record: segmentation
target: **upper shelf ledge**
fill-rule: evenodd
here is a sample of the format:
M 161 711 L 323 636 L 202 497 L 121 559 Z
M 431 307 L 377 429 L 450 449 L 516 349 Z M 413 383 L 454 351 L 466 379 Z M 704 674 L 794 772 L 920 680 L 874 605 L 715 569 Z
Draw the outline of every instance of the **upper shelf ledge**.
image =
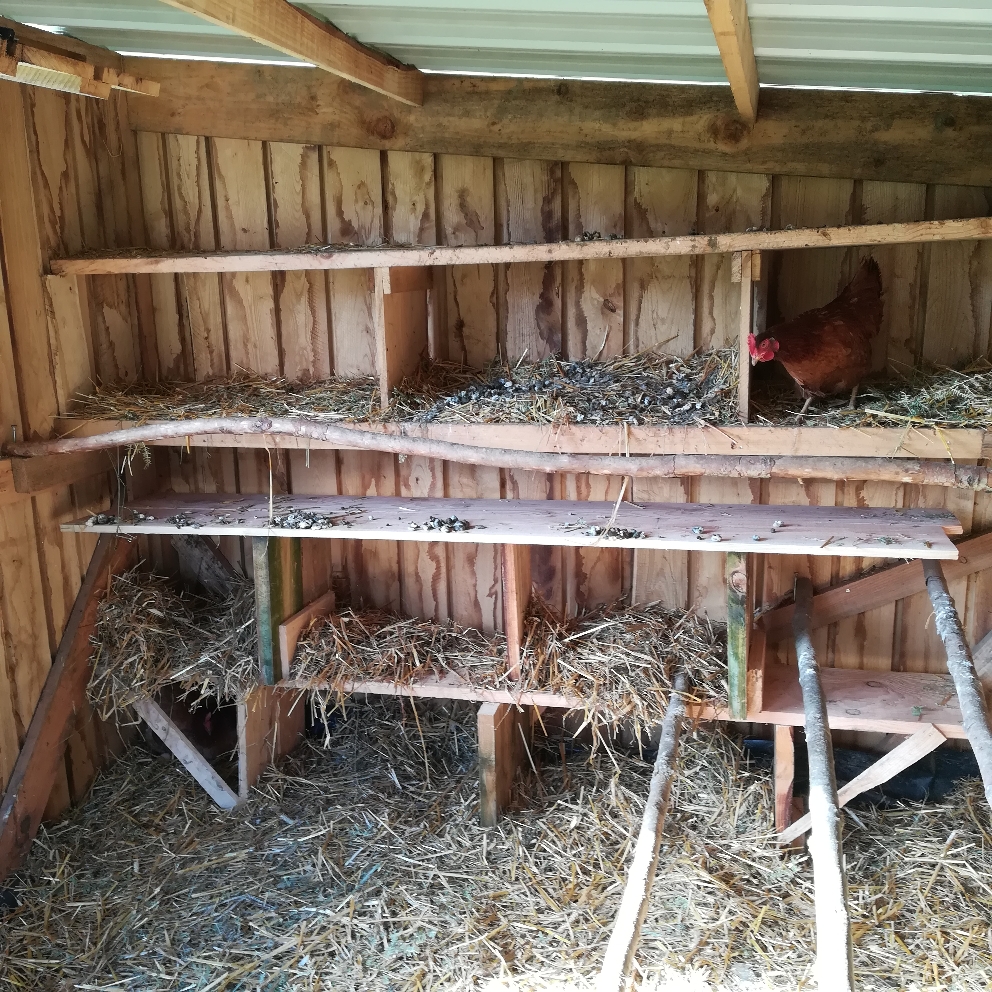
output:
M 955 515 L 943 510 L 759 505 L 676 504 L 550 500 L 516 500 L 278 495 L 240 495 L 195 496 L 170 494 L 131 503 L 121 519 L 102 514 L 62 526 L 62 530 L 130 534 L 169 534 L 194 532 L 206 536 L 301 537 L 428 542 L 668 549 L 725 552 L 916 559 L 956 559 L 958 552 L 947 536 L 963 530 Z
M 547 243 L 464 246 L 381 246 L 316 245 L 286 250 L 246 251 L 176 252 L 140 248 L 122 249 L 51 260 L 51 272 L 58 275 L 275 271 L 380 268 L 534 262 L 728 253 L 732 252 L 921 243 L 992 238 L 992 216 L 963 219 L 800 229 L 634 239 L 597 239 Z

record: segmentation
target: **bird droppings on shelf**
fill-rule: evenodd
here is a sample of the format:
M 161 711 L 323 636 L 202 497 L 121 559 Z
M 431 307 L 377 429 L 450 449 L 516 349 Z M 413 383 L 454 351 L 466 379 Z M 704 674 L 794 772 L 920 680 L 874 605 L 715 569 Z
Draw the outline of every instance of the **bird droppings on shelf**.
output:
M 91 516 L 88 522 L 90 526 L 105 526 L 119 524 L 121 521 L 116 515 L 108 513 L 98 513 Z
M 622 540 L 643 539 L 646 535 L 644 531 L 632 528 L 628 528 L 615 526 L 603 527 L 596 525 L 592 525 L 585 532 L 588 536 Z
M 293 509 L 283 515 L 274 515 L 271 521 L 273 525 L 284 529 L 307 530 L 323 530 L 338 526 L 351 526 L 351 521 L 346 517 L 320 513 L 314 511 Z
M 416 531 L 431 531 L 447 533 L 467 531 L 473 529 L 478 529 L 479 525 L 474 525 L 470 522 L 454 516 L 443 518 L 431 515 L 425 523 L 413 522 L 409 523 L 409 529 Z
M 166 523 L 170 524 L 178 528 L 188 527 L 194 529 L 202 527 L 203 523 L 197 520 L 188 512 L 182 511 L 166 518 Z

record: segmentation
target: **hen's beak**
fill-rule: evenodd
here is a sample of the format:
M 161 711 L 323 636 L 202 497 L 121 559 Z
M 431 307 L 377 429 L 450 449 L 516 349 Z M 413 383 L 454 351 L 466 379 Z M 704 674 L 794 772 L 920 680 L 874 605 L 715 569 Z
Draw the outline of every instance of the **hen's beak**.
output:
M 750 356 L 750 362 L 752 367 L 754 367 L 758 364 L 758 360 L 754 355 Z

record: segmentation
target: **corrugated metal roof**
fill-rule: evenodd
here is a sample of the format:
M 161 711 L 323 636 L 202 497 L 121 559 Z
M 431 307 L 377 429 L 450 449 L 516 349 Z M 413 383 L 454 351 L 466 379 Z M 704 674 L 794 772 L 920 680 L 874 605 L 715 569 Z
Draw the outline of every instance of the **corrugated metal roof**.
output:
M 347 2 L 313 1 L 300 5 L 362 41 L 425 70 L 556 76 L 726 82 L 703 0 L 508 0 L 432 0 L 358 0 Z M 952 6 L 885 0 L 868 3 L 839 3 L 820 0 L 785 2 L 750 0 L 749 11 L 760 81 L 764 84 L 942 90 L 992 93 L 992 0 L 956 0 Z M 81 39 L 121 51 L 183 56 L 289 61 L 285 56 L 154 0 L 0 0 L 0 13 L 15 20 L 63 28 Z

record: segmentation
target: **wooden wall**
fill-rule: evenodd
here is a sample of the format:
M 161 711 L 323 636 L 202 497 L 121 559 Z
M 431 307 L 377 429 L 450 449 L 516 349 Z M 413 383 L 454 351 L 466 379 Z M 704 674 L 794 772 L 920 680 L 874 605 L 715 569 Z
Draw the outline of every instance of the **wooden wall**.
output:
M 95 381 L 132 381 L 143 373 L 135 285 L 126 279 L 103 277 L 78 285 L 43 275 L 50 255 L 133 243 L 130 215 L 141 216 L 127 196 L 138 192 L 136 162 L 124 100 L 96 101 L 0 81 L 0 118 L 4 123 L 4 149 L 0 175 L 0 377 L 0 436 L 48 437 L 54 417 L 65 412 L 70 393 Z M 112 474 L 0 505 L 0 787 L 7 781 L 95 543 L 93 536 L 60 533 L 59 523 L 108 505 Z M 111 738 L 86 713 L 79 713 L 68 745 L 66 771 L 58 780 L 47 810 L 53 816 L 86 792 Z
M 429 153 L 131 130 L 124 101 L 103 103 L 0 83 L 0 118 L 12 122 L 0 183 L 5 305 L 0 310 L 0 430 L 43 437 L 74 391 L 91 384 L 161 378 L 196 379 L 243 370 L 292 377 L 371 374 L 375 359 L 370 272 L 295 273 L 53 279 L 43 276 L 49 255 L 133 243 L 182 249 L 291 247 L 313 241 L 464 244 L 573 238 L 585 231 L 634 236 L 976 215 L 992 212 L 992 195 L 984 188 Z M 729 257 L 702 258 L 464 267 L 435 272 L 434 315 L 439 356 L 479 367 L 497 355 L 530 361 L 549 355 L 599 358 L 647 348 L 682 354 L 735 341 L 738 289 L 730 284 Z M 0 650 L 0 782 L 6 781 L 92 546 L 91 539 L 60 534 L 57 522 L 107 503 L 112 478 L 64 488 L 0 508 Z M 184 491 L 291 492 L 616 499 L 623 480 L 479 469 L 428 460 L 352 452 L 204 451 L 156 450 L 152 484 Z M 304 542 L 306 595 L 313 597 L 332 585 L 354 601 L 496 629 L 501 615 L 498 559 L 489 547 Z M 956 361 L 989 354 L 992 305 L 992 245 L 969 243 L 877 250 L 886 283 L 886 331 L 876 362 Z M 536 549 L 533 576 L 545 598 L 571 613 L 627 595 L 724 615 L 723 557 L 714 555 L 579 549 Z M 701 480 L 638 481 L 625 487 L 625 499 L 951 507 L 970 531 L 992 526 L 988 497 L 902 485 Z M 825 665 L 943 671 L 943 656 L 920 596 L 834 626 L 819 637 Z M 766 280 L 771 320 L 825 302 L 845 283 L 858 263 L 858 250 L 799 251 L 769 260 Z M 822 586 L 872 564 L 847 560 L 763 560 L 758 556 L 758 600 L 771 604 L 788 590 L 797 569 Z M 52 813 L 85 790 L 102 751 L 99 730 L 82 714 Z M 979 574 L 953 589 L 970 633 L 982 635 L 990 625 L 989 578 Z M 224 550 L 250 570 L 250 551 L 231 541 Z M 251 136 L 250 120 L 236 126 Z

